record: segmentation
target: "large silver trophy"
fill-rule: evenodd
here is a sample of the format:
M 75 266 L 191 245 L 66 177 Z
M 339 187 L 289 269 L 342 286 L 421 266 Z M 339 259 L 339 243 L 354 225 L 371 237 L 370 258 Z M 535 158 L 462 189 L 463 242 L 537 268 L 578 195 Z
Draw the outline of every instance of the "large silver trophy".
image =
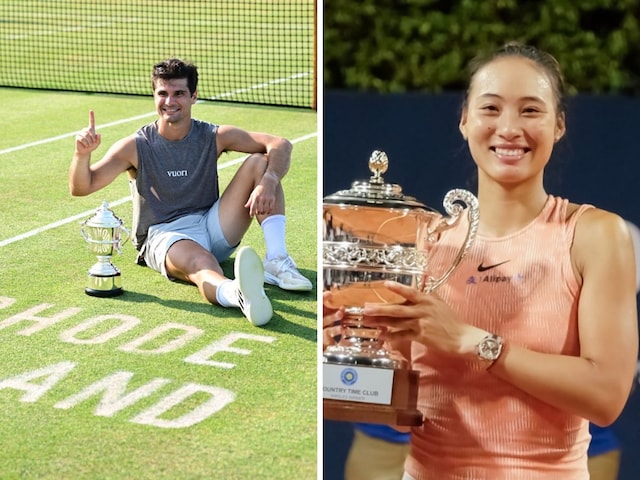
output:
M 88 245 L 89 251 L 97 256 L 97 262 L 89 269 L 85 293 L 92 296 L 103 297 L 112 297 L 122 294 L 121 272 L 110 262 L 114 252 L 121 253 L 121 249 L 131 235 L 123 225 L 123 221 L 114 214 L 105 200 L 92 217 L 81 223 L 81 233 Z
M 479 221 L 478 201 L 472 193 L 462 189 L 450 190 L 442 202 L 448 217 L 404 194 L 400 185 L 385 183 L 382 175 L 388 169 L 388 158 L 384 152 L 374 151 L 369 160 L 369 168 L 372 174 L 369 180 L 353 182 L 351 189 L 337 192 L 323 198 L 323 243 L 322 252 L 324 289 L 331 292 L 330 308 L 344 306 L 346 310 L 338 343 L 326 348 L 323 355 L 324 417 L 329 419 L 405 425 L 420 425 L 423 416 L 416 410 L 417 386 L 417 372 L 407 369 L 406 362 L 394 357 L 379 341 L 380 329 L 366 325 L 363 319 L 364 303 L 401 303 L 405 300 L 384 287 L 385 280 L 393 280 L 429 293 L 443 284 L 459 264 L 474 241 Z M 445 231 L 458 228 L 464 229 L 463 242 L 451 257 L 449 267 L 442 272 L 432 272 L 430 261 Z M 465 212 L 468 222 L 462 222 Z

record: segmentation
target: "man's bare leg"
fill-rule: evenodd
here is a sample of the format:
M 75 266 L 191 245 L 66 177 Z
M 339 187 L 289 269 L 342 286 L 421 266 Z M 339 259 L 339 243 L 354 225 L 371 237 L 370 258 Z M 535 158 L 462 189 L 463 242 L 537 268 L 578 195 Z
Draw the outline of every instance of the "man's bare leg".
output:
M 204 298 L 213 304 L 225 306 L 234 306 L 239 307 L 250 322 L 257 327 L 269 322 L 273 313 L 272 306 L 263 289 L 263 280 L 264 272 L 261 260 L 254 250 L 248 247 L 243 247 L 237 252 L 234 266 L 235 278 L 233 282 L 225 276 L 217 259 L 208 251 L 195 242 L 188 240 L 180 240 L 172 245 L 167 254 L 165 261 L 167 272 L 172 277 L 195 284 Z M 220 296 L 224 285 L 229 289 L 223 297 L 227 299 L 227 305 L 221 304 Z

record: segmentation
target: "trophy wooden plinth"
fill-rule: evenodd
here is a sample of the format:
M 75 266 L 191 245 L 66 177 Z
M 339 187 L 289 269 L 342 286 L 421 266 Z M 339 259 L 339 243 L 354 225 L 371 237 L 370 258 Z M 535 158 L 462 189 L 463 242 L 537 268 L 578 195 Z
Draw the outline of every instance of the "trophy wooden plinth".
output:
M 393 380 L 391 396 L 391 403 L 387 405 L 354 401 L 323 398 L 323 418 L 330 420 L 383 424 L 403 426 L 420 426 L 423 422 L 423 417 L 421 412 L 417 410 L 418 378 L 418 372 L 405 369 L 398 369 L 393 371 Z

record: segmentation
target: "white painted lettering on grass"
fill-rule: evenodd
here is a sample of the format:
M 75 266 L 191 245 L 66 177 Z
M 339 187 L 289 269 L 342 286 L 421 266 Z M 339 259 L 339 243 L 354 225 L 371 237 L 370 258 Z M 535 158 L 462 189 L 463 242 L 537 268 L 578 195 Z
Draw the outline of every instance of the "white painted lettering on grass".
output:
M 19 335 L 29 336 L 44 329 L 53 325 L 74 315 L 82 310 L 79 308 L 69 308 L 61 312 L 50 317 L 39 317 L 35 315 L 54 306 L 53 304 L 40 304 L 26 311 L 10 317 L 0 322 L 0 330 L 24 321 L 31 321 L 36 323 L 34 325 L 18 332 Z
M 235 400 L 235 394 L 229 390 L 217 387 L 189 383 L 166 397 L 155 405 L 131 419 L 131 422 L 163 428 L 184 428 L 197 424 L 216 413 Z M 158 417 L 164 414 L 190 397 L 201 392 L 209 394 L 211 398 L 189 412 L 175 419 L 163 419 Z
M 235 400 L 236 396 L 232 391 L 214 386 L 187 383 L 158 401 L 153 405 L 130 419 L 130 422 L 162 428 L 186 428 L 201 422 L 218 412 Z M 109 375 L 85 388 L 78 393 L 54 404 L 55 408 L 66 410 L 99 395 L 100 399 L 93 413 L 97 416 L 110 417 L 148 397 L 167 384 L 171 383 L 171 379 L 155 378 L 127 394 L 127 387 L 134 374 L 132 372 L 120 371 Z M 11 389 L 25 392 L 20 399 L 21 402 L 36 402 L 74 369 L 77 364 L 67 361 L 58 363 L 0 380 L 0 390 Z M 204 393 L 209 398 L 176 418 L 159 418 L 163 415 L 170 416 L 171 410 L 192 397 Z M 38 379 L 43 379 L 40 383 L 33 381 Z
M 236 332 L 225 336 L 220 340 L 185 358 L 185 362 L 194 364 L 214 366 L 227 369 L 231 369 L 235 366 L 233 363 L 214 361 L 209 359 L 216 353 L 224 352 L 233 353 L 241 355 L 248 355 L 252 352 L 249 350 L 230 346 L 239 340 L 249 340 L 270 343 L 275 341 L 274 337 L 247 334 Z
M 174 323 L 166 323 L 155 328 L 143 336 L 139 337 L 128 343 L 117 348 L 125 352 L 145 354 L 161 354 L 171 352 L 180 348 L 204 333 L 204 331 L 196 327 Z M 160 346 L 153 349 L 144 349 L 140 348 L 145 344 L 172 330 L 182 330 L 184 333 Z
M 4 297 L 0 296 L 0 309 L 7 308 L 14 304 L 17 300 L 9 297 Z
M 128 331 L 137 326 L 141 321 L 137 318 L 129 315 L 113 314 L 108 315 L 103 315 L 88 319 L 70 329 L 63 331 L 60 335 L 60 339 L 68 343 L 77 344 L 102 344 Z M 117 320 L 122 322 L 108 331 L 90 338 L 82 339 L 76 337 L 77 334 L 93 328 L 103 322 Z
M 132 416 L 130 422 L 161 428 L 186 428 L 201 422 L 218 412 L 237 398 L 235 393 L 222 387 L 192 383 L 186 383 L 171 393 L 167 394 L 150 407 Z M 55 408 L 67 410 L 92 399 L 97 402 L 94 412 L 95 416 L 111 417 L 159 391 L 173 381 L 165 378 L 153 378 L 137 388 L 128 388 L 135 373 L 126 371 L 118 371 L 94 382 L 80 391 L 53 404 Z M 106 343 L 144 324 L 136 317 L 117 313 L 92 317 L 62 331 L 58 338 L 63 342 L 88 346 Z M 158 326 L 118 347 L 123 352 L 146 355 L 170 353 L 182 348 L 205 333 L 201 328 L 173 322 L 169 322 Z M 0 380 L 0 390 L 11 389 L 23 392 L 20 402 L 35 402 L 57 385 L 78 364 L 68 361 L 58 363 L 5 378 Z M 226 361 L 212 360 L 216 354 L 249 356 L 253 350 L 237 346 L 238 342 L 259 342 L 270 345 L 276 341 L 275 337 L 237 332 L 232 332 L 183 359 L 185 363 L 225 369 L 235 368 L 236 364 Z M 0 330 L 25 322 L 34 324 L 16 332 L 17 335 L 30 336 L 82 312 L 81 308 L 71 307 L 49 316 L 40 315 L 43 311 L 53 308 L 53 304 L 43 303 L 0 321 Z M 0 297 L 0 308 L 7 308 L 17 301 L 8 297 Z M 175 408 L 187 401 L 190 408 L 184 413 L 187 408 Z
M 67 343 L 81 345 L 94 345 L 103 344 L 141 325 L 141 320 L 133 316 L 115 313 L 89 318 L 72 327 L 62 331 L 59 335 L 59 339 Z M 196 327 L 172 322 L 163 324 L 119 347 L 120 351 L 136 354 L 160 354 L 169 353 L 184 347 L 189 343 L 202 335 L 204 331 Z M 234 368 L 236 364 L 226 361 L 211 360 L 213 356 L 222 353 L 247 356 L 253 351 L 233 345 L 239 341 L 245 340 L 272 344 L 277 339 L 274 337 L 237 332 L 233 332 L 183 359 L 186 363 L 228 369 Z M 41 331 L 80 312 L 81 308 L 69 308 L 49 317 L 37 316 L 40 312 L 55 306 L 51 304 L 41 304 L 27 310 L 0 321 L 0 330 L 4 329 L 24 321 L 36 322 L 35 324 L 16 333 L 27 336 Z M 77 338 L 80 334 L 98 326 L 102 323 L 116 320 L 119 323 L 107 331 L 83 338 Z M 153 348 L 145 349 L 141 347 L 167 333 L 176 330 L 185 332 Z
M 19 375 L 0 380 L 0 390 L 10 388 L 8 389 L 20 390 L 26 392 L 19 401 L 26 402 L 35 402 L 70 372 L 74 368 L 76 364 L 72 362 L 65 361 L 39 369 L 23 373 Z M 30 380 L 34 380 L 43 377 L 47 377 L 40 383 L 30 383 Z
M 77 394 L 71 396 L 66 399 L 55 404 L 54 407 L 61 409 L 70 409 L 78 404 L 102 393 L 102 397 L 94 412 L 95 415 L 100 416 L 110 417 L 127 407 L 132 405 L 142 399 L 148 397 L 163 386 L 171 382 L 169 379 L 157 378 L 127 394 L 125 394 L 128 384 L 134 374 L 130 372 L 123 371 L 112 374 L 98 381 L 87 387 Z

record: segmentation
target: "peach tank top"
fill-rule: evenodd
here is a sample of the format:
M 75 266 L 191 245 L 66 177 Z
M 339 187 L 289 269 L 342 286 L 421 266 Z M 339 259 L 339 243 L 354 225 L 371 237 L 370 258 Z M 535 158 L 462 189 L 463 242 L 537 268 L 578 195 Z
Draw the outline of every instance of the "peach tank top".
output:
M 414 344 L 412 348 L 413 368 L 420 371 L 419 409 L 425 414 L 426 423 L 412 431 L 412 452 L 405 464 L 406 472 L 417 480 L 584 480 L 589 479 L 586 453 L 590 439 L 587 420 L 556 409 L 492 375 L 476 362 L 428 351 L 423 345 Z M 577 307 L 580 289 L 572 269 L 570 254 L 577 219 L 591 205 L 583 205 L 567 220 L 568 200 L 550 196 L 540 215 L 521 231 L 502 238 L 477 237 L 476 241 L 458 268 L 438 292 L 467 322 L 499 335 L 508 341 L 536 351 L 577 356 L 580 351 L 577 322 Z M 462 242 L 460 229 L 448 232 L 438 247 L 431 270 L 442 271 L 438 263 Z

